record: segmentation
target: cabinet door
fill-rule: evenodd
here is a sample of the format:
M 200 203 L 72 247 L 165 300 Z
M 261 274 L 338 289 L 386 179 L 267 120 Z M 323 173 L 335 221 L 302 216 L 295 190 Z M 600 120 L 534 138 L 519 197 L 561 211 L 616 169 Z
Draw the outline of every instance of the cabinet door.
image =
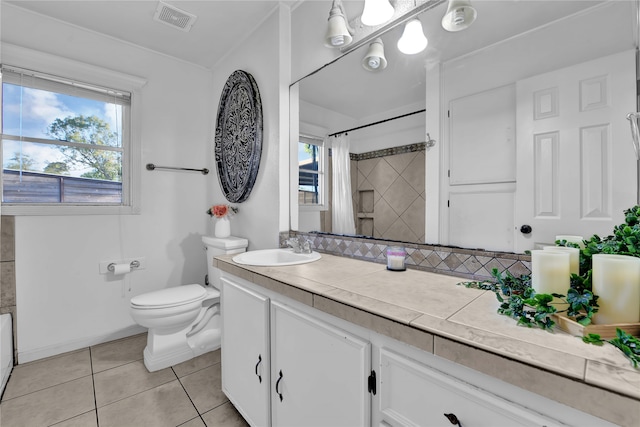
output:
M 271 303 L 272 371 L 272 418 L 273 424 L 280 427 L 327 426 L 367 426 L 370 421 L 370 396 L 367 389 L 367 379 L 370 373 L 370 344 L 346 332 L 276 302 Z
M 455 417 L 461 426 L 468 427 L 484 426 L 488 427 L 549 426 L 557 424 L 541 416 L 469 384 L 422 364 L 383 348 L 379 352 L 380 383 L 374 402 L 373 425 L 386 426 L 444 426 L 456 424 Z M 451 422 L 445 414 L 450 414 Z
M 222 389 L 229 399 L 248 422 L 253 426 L 270 426 L 269 387 L 270 382 L 269 357 L 269 299 L 223 277 L 221 292 L 222 340 L 221 350 L 222 364 Z

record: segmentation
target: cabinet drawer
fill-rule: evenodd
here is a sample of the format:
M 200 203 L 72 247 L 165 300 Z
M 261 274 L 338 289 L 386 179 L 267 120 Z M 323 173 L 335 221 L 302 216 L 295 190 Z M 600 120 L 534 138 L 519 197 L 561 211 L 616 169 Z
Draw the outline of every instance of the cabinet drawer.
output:
M 380 384 L 379 393 L 376 399 L 380 416 L 379 425 L 404 426 L 440 426 L 455 425 L 454 417 L 458 420 L 461 426 L 468 427 L 484 426 L 488 427 L 539 426 L 551 426 L 557 424 L 541 415 L 492 394 L 404 356 L 382 347 L 379 352 Z M 452 422 L 447 418 L 445 414 L 451 414 Z

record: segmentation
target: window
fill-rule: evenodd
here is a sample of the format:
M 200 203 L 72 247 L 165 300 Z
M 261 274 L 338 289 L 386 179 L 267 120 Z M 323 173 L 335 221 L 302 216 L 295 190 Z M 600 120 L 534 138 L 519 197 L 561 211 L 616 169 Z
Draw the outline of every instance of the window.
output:
M 299 206 L 323 210 L 327 208 L 326 179 L 325 169 L 327 153 L 321 138 L 301 135 L 299 139 L 299 147 L 298 151 L 299 165 L 299 174 L 298 197 Z
M 43 215 L 118 214 L 139 213 L 141 147 L 139 139 L 140 109 L 139 96 L 146 81 L 139 77 L 8 44 L 3 44 L 3 62 L 0 66 L 1 74 L 0 99 L 2 175 L 2 213 L 9 215 Z
M 102 88 L 10 66 L 3 66 L 2 110 L 3 132 L 2 140 L 3 180 L 2 200 L 4 204 L 37 204 L 62 203 L 100 205 L 121 205 L 123 201 L 123 162 L 124 146 L 129 139 L 130 93 Z

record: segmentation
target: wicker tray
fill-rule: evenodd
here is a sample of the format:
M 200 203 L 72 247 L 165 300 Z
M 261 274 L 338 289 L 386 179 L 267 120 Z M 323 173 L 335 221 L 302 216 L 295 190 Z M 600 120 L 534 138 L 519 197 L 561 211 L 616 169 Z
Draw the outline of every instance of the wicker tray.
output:
M 608 339 L 616 337 L 616 329 L 618 328 L 633 336 L 640 337 L 640 323 L 603 324 L 591 324 L 587 326 L 584 326 L 572 319 L 560 314 L 556 314 L 552 316 L 558 328 L 573 335 L 582 336 L 586 336 L 589 334 L 596 334 L 600 335 L 602 339 Z

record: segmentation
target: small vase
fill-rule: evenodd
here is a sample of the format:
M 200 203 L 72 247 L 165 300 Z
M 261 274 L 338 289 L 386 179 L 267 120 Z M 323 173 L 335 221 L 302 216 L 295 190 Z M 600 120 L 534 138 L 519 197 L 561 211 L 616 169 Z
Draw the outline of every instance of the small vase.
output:
M 230 226 L 230 221 L 228 217 L 224 216 L 224 217 L 217 218 L 214 231 L 215 237 L 220 238 L 224 238 L 229 237 L 231 233 Z

